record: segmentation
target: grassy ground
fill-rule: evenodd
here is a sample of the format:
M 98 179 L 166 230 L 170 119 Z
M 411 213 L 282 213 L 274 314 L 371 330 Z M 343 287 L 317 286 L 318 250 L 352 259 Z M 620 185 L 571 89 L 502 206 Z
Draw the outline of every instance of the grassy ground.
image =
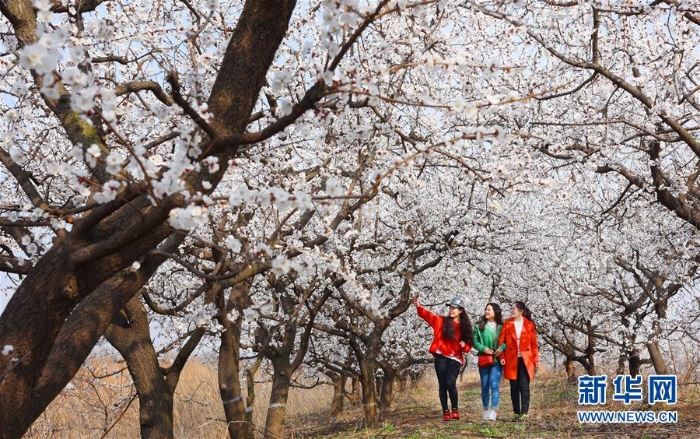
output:
M 478 377 L 474 371 L 459 382 L 461 421 L 442 422 L 435 380 L 431 372 L 425 381 L 396 395 L 390 417 L 372 428 L 366 428 L 361 409 L 348 407 L 340 419 L 332 419 L 328 414 L 333 392 L 329 385 L 309 389 L 292 389 L 288 403 L 288 415 L 285 436 L 297 439 L 316 438 L 483 438 L 488 437 L 543 438 L 581 437 L 592 438 L 700 438 L 700 387 L 696 384 L 678 385 L 679 401 L 675 406 L 635 404 L 627 406 L 611 401 L 598 410 L 677 411 L 678 424 L 579 424 L 576 416 L 578 393 L 575 385 L 567 384 L 561 376 L 540 374 L 531 386 L 532 400 L 529 420 L 524 423 L 511 423 L 509 389 L 508 381 L 501 382 L 501 409 L 497 423 L 480 421 L 482 413 Z M 121 367 L 117 364 L 98 363 L 92 366 L 92 373 L 84 368 L 32 427 L 24 438 L 84 439 L 113 438 L 126 439 L 139 438 L 138 401 L 133 399 L 133 386 L 127 373 L 116 373 L 105 379 L 95 381 L 93 374 L 104 375 Z M 218 389 L 216 370 L 210 366 L 191 360 L 183 373 L 175 397 L 174 429 L 177 439 L 221 438 L 228 437 Z M 269 384 L 261 384 L 256 387 L 256 402 L 253 413 L 255 436 L 262 438 L 269 395 Z
M 432 438 L 497 437 L 551 438 L 574 437 L 599 438 L 700 438 L 700 389 L 697 385 L 679 386 L 679 402 L 675 405 L 657 404 L 650 406 L 644 403 L 626 405 L 616 402 L 610 402 L 597 408 L 601 410 L 674 411 L 678 412 L 678 422 L 674 424 L 580 424 L 575 413 L 582 408 L 577 405 L 578 394 L 576 386 L 567 383 L 559 377 L 539 377 L 531 386 L 532 399 L 529 419 L 524 422 L 511 422 L 511 406 L 507 381 L 501 382 L 501 407 L 498 422 L 481 421 L 482 410 L 478 380 L 477 376 L 469 376 L 457 384 L 460 394 L 461 420 L 446 422 L 442 420 L 436 389 L 432 382 L 422 384 L 408 391 L 397 393 L 391 417 L 372 429 L 365 426 L 359 409 L 347 410 L 342 419 L 332 419 L 327 415 L 318 415 L 291 423 L 295 427 L 289 432 L 293 438 Z

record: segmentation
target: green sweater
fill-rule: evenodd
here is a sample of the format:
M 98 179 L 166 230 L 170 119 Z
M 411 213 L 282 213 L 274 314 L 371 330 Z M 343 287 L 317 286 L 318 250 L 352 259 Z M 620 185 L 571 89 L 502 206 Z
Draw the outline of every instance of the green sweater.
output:
M 503 325 L 497 325 L 496 331 L 489 329 L 488 325 L 485 325 L 483 332 L 479 329 L 479 325 L 477 324 L 474 329 L 473 334 L 474 348 L 480 352 L 478 353 L 484 353 L 487 348 L 495 350 L 501 330 Z M 503 352 L 505 349 L 505 343 L 499 347 Z

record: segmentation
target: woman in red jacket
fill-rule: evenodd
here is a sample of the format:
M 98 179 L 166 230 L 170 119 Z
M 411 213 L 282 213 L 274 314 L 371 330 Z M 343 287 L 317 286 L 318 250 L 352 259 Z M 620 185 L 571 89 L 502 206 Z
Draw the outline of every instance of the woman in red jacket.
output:
M 473 332 L 470 320 L 465 310 L 465 304 L 461 299 L 455 298 L 446 304 L 449 308 L 448 316 L 437 316 L 420 305 L 417 296 L 412 300 L 419 316 L 425 320 L 433 329 L 435 335 L 428 351 L 435 357 L 434 363 L 439 385 L 439 396 L 443 411 L 443 420 L 460 419 L 458 408 L 458 394 L 456 386 L 456 380 L 464 360 L 463 353 L 471 351 L 473 340 Z M 448 393 L 452 406 L 452 411 L 448 411 Z
M 505 343 L 506 348 L 504 354 L 500 356 L 501 362 L 504 366 L 504 377 L 510 381 L 510 391 L 514 414 L 514 420 L 518 421 L 526 419 L 529 410 L 530 396 L 529 385 L 534 376 L 539 364 L 537 337 L 535 326 L 531 318 L 531 312 L 522 301 L 517 301 L 512 305 L 511 314 L 512 318 L 504 323 L 499 339 L 499 346 Z

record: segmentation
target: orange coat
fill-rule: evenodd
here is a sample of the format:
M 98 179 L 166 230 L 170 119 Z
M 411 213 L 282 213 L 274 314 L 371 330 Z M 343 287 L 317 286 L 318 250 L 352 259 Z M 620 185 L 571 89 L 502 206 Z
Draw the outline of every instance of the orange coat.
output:
M 509 380 L 517 380 L 517 374 L 518 355 L 517 348 L 517 337 L 513 319 L 509 319 L 504 324 L 499 337 L 499 345 L 505 343 L 506 347 L 505 351 L 499 358 L 505 359 L 504 372 L 504 377 Z M 520 351 L 529 375 L 530 379 L 534 379 L 536 366 L 539 362 L 539 358 L 536 329 L 534 323 L 527 318 L 523 318 L 523 326 L 520 341 Z

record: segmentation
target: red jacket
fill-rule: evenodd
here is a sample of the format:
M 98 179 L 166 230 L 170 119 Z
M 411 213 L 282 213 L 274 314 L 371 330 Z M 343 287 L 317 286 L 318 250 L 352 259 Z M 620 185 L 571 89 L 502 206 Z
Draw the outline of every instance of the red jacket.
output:
M 443 338 L 443 326 L 445 322 L 449 317 L 438 316 L 421 306 L 417 306 L 417 310 L 418 316 L 422 318 L 433 328 L 434 334 L 433 340 L 429 348 L 429 352 L 434 355 L 441 355 L 456 360 L 461 364 L 464 362 L 463 353 L 471 351 L 472 345 L 469 341 L 464 347 L 460 346 L 460 339 L 461 329 L 459 323 L 452 321 L 455 329 L 455 340 L 450 340 Z
M 517 336 L 513 319 L 509 319 L 504 324 L 499 337 L 499 345 L 506 344 L 505 352 L 499 358 L 505 359 L 504 372 L 504 377 L 509 380 L 517 380 L 518 349 L 517 342 Z M 535 373 L 535 368 L 539 361 L 537 338 L 535 326 L 533 322 L 527 318 L 523 318 L 523 326 L 520 341 L 520 351 L 529 375 L 530 379 L 534 379 Z

